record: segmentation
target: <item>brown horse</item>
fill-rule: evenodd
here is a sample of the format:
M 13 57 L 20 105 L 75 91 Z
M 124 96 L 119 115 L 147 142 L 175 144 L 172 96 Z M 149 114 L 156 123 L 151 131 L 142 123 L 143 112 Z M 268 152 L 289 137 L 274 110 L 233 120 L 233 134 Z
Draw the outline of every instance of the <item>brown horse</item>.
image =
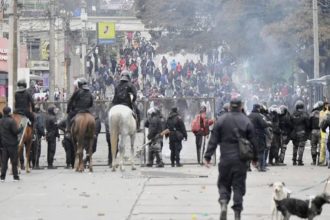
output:
M 84 149 L 86 149 L 89 154 L 89 166 L 90 172 L 93 172 L 92 160 L 93 146 L 95 131 L 95 119 L 93 115 L 89 113 L 78 113 L 75 117 L 71 128 L 72 140 L 74 145 L 75 153 L 75 167 L 77 172 L 84 172 L 83 153 Z
M 26 156 L 25 160 L 26 164 L 25 168 L 27 173 L 31 172 L 30 171 L 30 155 L 32 143 L 33 133 L 33 128 L 27 125 L 26 126 L 23 130 L 23 133 L 21 139 L 19 140 L 18 151 L 18 163 L 20 163 L 20 158 L 23 152 L 24 147 L 25 145 L 26 152 Z M 18 128 L 20 124 L 23 117 L 25 117 L 25 116 L 18 114 L 14 113 L 13 115 L 12 113 L 12 117 L 15 121 L 17 125 Z

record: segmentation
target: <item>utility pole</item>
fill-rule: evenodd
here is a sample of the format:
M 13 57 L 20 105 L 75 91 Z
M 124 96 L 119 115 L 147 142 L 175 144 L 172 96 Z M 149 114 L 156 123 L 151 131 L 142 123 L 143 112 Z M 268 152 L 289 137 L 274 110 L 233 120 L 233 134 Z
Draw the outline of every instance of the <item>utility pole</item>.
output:
M 66 90 L 66 96 L 68 97 L 70 93 L 70 76 L 71 78 L 70 69 L 71 62 L 70 51 L 70 33 L 71 35 L 70 26 L 71 12 L 65 11 L 66 10 L 61 10 L 61 12 L 60 12 L 62 16 L 64 24 L 65 43 L 64 55 L 65 71 Z
M 313 31 L 314 49 L 314 79 L 319 78 L 319 39 L 318 34 L 319 30 L 318 23 L 318 0 L 313 0 Z
M 82 75 L 88 79 L 87 75 L 86 74 L 86 66 L 87 58 L 86 60 L 87 44 L 86 28 L 87 20 L 87 5 L 86 0 L 82 0 L 81 5 L 81 19 L 82 23 L 81 42 L 81 65 L 82 69 L 81 74 Z
M 17 0 L 12 0 L 9 15 L 9 46 L 9 57 L 8 61 L 9 65 L 8 80 L 8 104 L 12 109 L 14 105 L 14 94 L 16 90 L 17 74 L 18 63 L 17 50 L 18 50 L 17 43 L 17 33 L 18 29 L 17 24 Z
M 54 101 L 55 81 L 55 35 L 55 0 L 50 0 L 50 6 L 49 10 L 50 14 L 49 25 L 49 44 L 50 48 L 49 63 L 49 101 Z

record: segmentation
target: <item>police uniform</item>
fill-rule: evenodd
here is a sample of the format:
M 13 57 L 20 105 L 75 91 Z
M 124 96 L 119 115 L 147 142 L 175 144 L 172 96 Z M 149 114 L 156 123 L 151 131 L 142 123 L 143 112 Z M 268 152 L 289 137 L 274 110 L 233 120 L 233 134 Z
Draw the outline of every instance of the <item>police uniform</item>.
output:
M 125 105 L 132 109 L 136 114 L 137 120 L 136 118 L 137 123 L 137 127 L 139 131 L 140 125 L 140 114 L 139 110 L 136 105 L 135 102 L 137 98 L 137 92 L 135 87 L 130 81 L 129 73 L 127 71 L 123 71 L 121 75 L 120 81 L 118 85 L 115 88 L 115 92 L 114 97 L 112 101 L 112 105 L 115 105 L 120 104 Z M 133 96 L 132 100 L 130 96 L 131 95 Z
M 240 160 L 239 146 L 237 137 L 235 130 L 239 132 L 242 137 L 247 139 L 252 143 L 254 156 L 254 161 L 257 161 L 257 145 L 254 138 L 255 133 L 253 124 L 250 120 L 240 109 L 242 104 L 239 99 L 233 99 L 231 102 L 231 111 L 223 115 L 218 119 L 213 128 L 206 152 L 204 158 L 208 164 L 218 145 L 220 145 L 220 161 L 218 167 L 219 173 L 218 182 L 218 186 L 220 197 L 219 201 L 221 205 L 221 213 L 220 220 L 227 220 L 227 205 L 231 197 L 232 189 L 234 193 L 233 198 L 233 207 L 235 214 L 235 220 L 239 220 L 243 209 L 243 197 L 246 192 L 246 181 L 248 166 L 248 162 Z
M 17 84 L 18 88 L 18 89 L 15 93 L 15 110 L 14 112 L 16 113 L 25 115 L 30 121 L 33 125 L 34 120 L 34 116 L 32 112 L 34 112 L 34 104 L 32 96 L 26 88 L 26 84 L 25 80 L 19 80 Z
M 45 136 L 45 126 L 44 118 L 41 112 L 40 113 L 40 109 L 37 105 L 37 107 L 35 107 L 35 116 L 34 133 L 35 137 L 32 144 L 33 148 L 32 149 L 32 153 L 31 157 L 34 170 L 35 169 L 39 169 L 39 160 L 41 152 L 41 139 L 44 135 Z
M 47 153 L 47 157 L 48 169 L 54 169 L 53 163 L 56 150 L 56 137 L 60 138 L 59 137 L 59 135 L 57 121 L 56 116 L 54 110 L 55 107 L 49 107 L 48 110 L 48 114 L 46 118 L 46 132 L 47 130 L 46 139 L 48 144 Z
M 279 163 L 284 163 L 285 155 L 288 143 L 289 143 L 290 139 L 290 135 L 292 131 L 291 117 L 289 112 L 286 106 L 280 106 L 280 110 L 281 112 L 279 116 L 279 124 L 281 132 L 282 139 L 281 142 L 280 150 Z
M 93 97 L 91 93 L 87 84 L 87 81 L 84 79 L 80 79 L 78 82 L 78 88 L 73 94 L 70 99 L 68 103 L 67 109 L 68 117 L 67 121 L 68 125 L 68 129 L 70 127 L 72 119 L 80 112 L 85 112 L 89 110 L 93 105 Z
M 297 160 L 299 166 L 303 166 L 304 165 L 303 160 L 303 155 L 305 147 L 305 145 L 309 131 L 309 116 L 304 110 L 304 104 L 302 101 L 298 101 L 295 107 L 295 110 L 291 116 L 291 122 L 293 127 L 293 131 L 291 136 L 293 144 L 293 165 L 297 165 Z
M 74 164 L 75 156 L 74 148 L 71 137 L 68 135 L 64 135 L 64 137 L 62 141 L 62 145 L 65 151 L 66 155 L 66 169 L 74 168 Z M 65 132 L 67 124 L 66 120 L 65 119 L 61 121 L 60 121 L 58 125 L 58 128 L 64 132 Z
M 14 180 L 19 180 L 17 165 L 18 167 L 18 135 L 22 128 L 20 129 L 17 128 L 17 125 L 13 118 L 10 115 L 11 110 L 8 106 L 3 109 L 4 116 L 1 120 L 0 129 L 1 141 L 2 147 L 3 145 L 2 152 L 2 156 L 1 161 L 2 159 L 1 176 L 1 181 L 4 181 L 6 176 L 8 160 L 10 159 L 11 161 Z
M 169 137 L 169 142 L 171 153 L 171 166 L 174 167 L 175 163 L 179 167 L 183 165 L 180 162 L 180 153 L 182 149 L 182 141 L 183 139 L 187 140 L 187 134 L 185 126 L 183 121 L 178 112 L 177 108 L 172 108 L 172 110 L 170 113 L 166 123 L 166 128 L 168 128 L 170 132 Z
M 156 111 L 152 113 L 150 118 L 146 121 L 145 126 L 145 127 L 149 128 L 148 133 L 149 131 L 147 138 L 152 141 L 149 145 L 148 160 L 148 164 L 146 165 L 150 167 L 154 164 L 153 163 L 155 156 L 156 158 L 157 167 L 164 167 L 164 164 L 162 160 L 161 152 L 161 148 L 162 138 L 159 134 L 163 131 L 164 127 L 161 117 L 160 113 L 158 110 L 154 110 Z
M 312 165 L 316 165 L 317 153 L 318 145 L 319 147 L 321 139 L 320 122 L 320 111 L 323 107 L 323 102 L 317 102 L 313 107 L 313 109 L 310 115 L 310 120 L 311 138 L 311 151 L 312 161 L 313 159 Z

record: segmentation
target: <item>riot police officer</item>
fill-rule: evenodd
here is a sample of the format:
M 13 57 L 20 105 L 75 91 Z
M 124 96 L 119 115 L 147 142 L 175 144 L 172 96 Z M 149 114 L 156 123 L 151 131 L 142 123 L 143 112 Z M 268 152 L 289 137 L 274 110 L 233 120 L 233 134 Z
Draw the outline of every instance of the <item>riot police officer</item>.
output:
M 39 105 L 36 105 L 35 108 L 35 118 L 34 133 L 34 137 L 35 137 L 32 144 L 33 148 L 32 149 L 32 155 L 31 160 L 32 158 L 33 169 L 40 169 L 39 164 L 39 160 L 41 152 L 41 139 L 44 135 L 45 137 L 45 125 L 44 118 L 41 112 L 40 113 L 40 109 Z
M 297 101 L 297 102 L 295 106 L 295 110 L 291 116 L 291 121 L 293 128 L 292 134 L 291 136 L 293 144 L 293 165 L 297 165 L 297 161 L 299 161 L 298 162 L 298 166 L 302 166 L 304 165 L 303 160 L 303 155 L 309 131 L 309 116 L 305 110 L 304 109 L 304 103 L 301 101 Z M 298 160 L 297 159 L 297 155 L 298 156 Z
M 124 70 L 121 74 L 120 82 L 119 83 L 115 88 L 115 92 L 114 97 L 111 104 L 115 105 L 120 104 L 125 105 L 132 109 L 136 114 L 137 120 L 136 118 L 137 124 L 137 129 L 140 130 L 140 113 L 136 105 L 135 106 L 135 102 L 137 98 L 137 92 L 135 87 L 130 81 L 129 71 Z M 130 96 L 131 95 L 133 96 L 132 100 Z
M 169 137 L 169 142 L 171 153 L 171 165 L 173 168 L 175 164 L 175 162 L 177 167 L 181 167 L 182 165 L 180 162 L 180 153 L 182 149 L 182 140 L 187 140 L 187 134 L 185 126 L 183 121 L 181 117 L 178 112 L 178 109 L 175 107 L 173 107 L 168 117 L 166 124 L 166 128 L 170 130 Z
M 287 146 L 290 140 L 290 135 L 292 131 L 291 117 L 287 107 L 283 105 L 281 106 L 280 106 L 279 125 L 280 127 L 282 139 L 281 142 L 280 150 L 279 163 L 283 164 L 284 162 Z
M 317 150 L 321 140 L 320 126 L 320 112 L 323 108 L 324 104 L 322 101 L 320 101 L 314 104 L 312 112 L 311 112 L 309 120 L 310 120 L 311 140 L 311 151 L 312 161 L 313 159 L 312 165 L 316 165 L 317 155 Z
M 78 78 L 78 83 L 77 81 L 78 87 L 76 91 L 75 91 L 69 100 L 67 108 L 67 114 L 68 112 L 67 121 L 67 132 L 70 132 L 70 129 L 72 120 L 77 113 L 82 112 L 88 112 L 89 110 L 93 105 L 93 97 L 89 89 L 87 80 L 83 78 L 79 79 Z
M 56 150 L 56 138 L 59 138 L 59 135 L 57 121 L 55 111 L 55 106 L 51 106 L 49 107 L 48 108 L 48 113 L 46 119 L 46 139 L 48 144 L 47 151 L 47 157 L 48 169 L 57 169 L 53 165 L 54 158 Z
M 149 151 L 147 167 L 152 167 L 155 156 L 156 158 L 157 167 L 164 167 L 164 164 L 162 160 L 161 151 L 162 136 L 160 136 L 160 134 L 163 130 L 164 129 L 164 125 L 162 121 L 160 111 L 156 106 L 151 113 L 150 119 L 149 117 L 147 121 L 146 120 L 145 127 L 149 128 L 147 138 L 152 141 L 149 145 Z
M 25 80 L 19 80 L 17 83 L 18 89 L 15 94 L 15 109 L 14 113 L 22 114 L 25 115 L 30 121 L 32 125 L 34 121 L 34 116 L 32 112 L 36 111 L 35 110 L 34 108 L 34 104 L 32 96 L 27 89 L 27 84 Z
M 220 197 L 219 201 L 221 208 L 220 220 L 227 220 L 227 206 L 231 197 L 232 189 L 234 193 L 233 200 L 233 205 L 232 207 L 235 213 L 235 220 L 241 220 L 241 212 L 243 209 L 243 197 L 246 192 L 246 181 L 248 166 L 248 161 L 244 161 L 240 160 L 239 143 L 236 132 L 237 130 L 241 136 L 251 142 L 253 147 L 254 163 L 258 160 L 257 149 L 257 144 L 254 137 L 255 136 L 254 127 L 250 120 L 242 111 L 242 102 L 240 98 L 233 98 L 230 102 L 230 112 L 224 114 L 218 119 L 213 128 L 206 152 L 204 157 L 206 166 L 210 167 L 210 161 L 212 156 L 216 150 L 217 146 L 220 145 L 220 161 L 218 167 L 219 173 L 218 182 L 218 186 Z

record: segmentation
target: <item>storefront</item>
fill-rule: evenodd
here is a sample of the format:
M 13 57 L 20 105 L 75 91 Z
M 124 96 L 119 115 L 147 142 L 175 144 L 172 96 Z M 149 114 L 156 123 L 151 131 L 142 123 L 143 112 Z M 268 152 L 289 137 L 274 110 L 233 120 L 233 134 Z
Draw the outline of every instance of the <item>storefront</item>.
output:
M 4 38 L 0 38 L 0 97 L 7 97 L 8 95 L 8 73 L 9 69 L 8 62 L 8 57 L 9 43 L 8 39 Z M 27 63 L 27 50 L 26 46 L 21 45 L 20 48 L 19 55 L 20 53 L 19 62 L 19 67 L 26 67 Z

